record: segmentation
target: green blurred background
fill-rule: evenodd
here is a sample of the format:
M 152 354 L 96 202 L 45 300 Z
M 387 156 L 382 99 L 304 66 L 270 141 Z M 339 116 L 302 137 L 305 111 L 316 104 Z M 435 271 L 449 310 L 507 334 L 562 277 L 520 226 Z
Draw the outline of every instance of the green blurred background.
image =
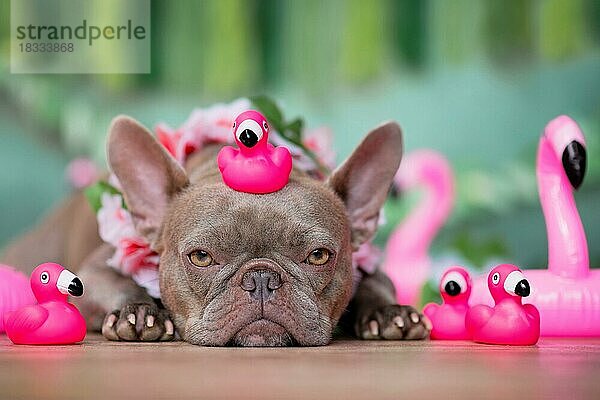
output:
M 576 198 L 587 231 L 593 265 L 600 265 L 600 212 L 600 1 L 594 0 L 452 0 L 308 0 L 300 1 L 284 0 L 152 1 L 152 73 L 148 75 L 18 75 L 9 73 L 9 0 L 0 1 L 0 247 L 12 237 L 26 230 L 70 190 L 64 179 L 64 167 L 73 156 L 88 155 L 104 166 L 104 142 L 107 125 L 114 115 L 127 112 L 150 127 L 163 120 L 175 127 L 184 121 L 194 107 L 263 93 L 279 101 L 288 117 L 303 116 L 309 128 L 325 124 L 333 127 L 338 161 L 346 157 L 367 130 L 385 119 L 397 119 L 404 128 L 406 150 L 430 146 L 448 156 L 457 174 L 457 208 L 433 246 L 433 255 L 444 260 L 461 260 L 471 267 L 480 268 L 496 260 L 511 261 L 527 268 L 546 264 L 546 241 L 543 217 L 537 198 L 534 164 L 538 138 L 546 122 L 564 112 L 579 121 L 588 139 L 588 176 Z M 417 199 L 414 194 L 391 200 L 386 207 L 388 223 L 376 238 L 379 244 Z

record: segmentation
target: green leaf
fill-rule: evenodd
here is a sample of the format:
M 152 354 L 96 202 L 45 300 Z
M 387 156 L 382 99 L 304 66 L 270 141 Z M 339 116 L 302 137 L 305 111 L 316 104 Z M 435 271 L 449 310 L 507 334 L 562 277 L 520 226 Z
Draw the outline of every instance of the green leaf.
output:
M 470 231 L 463 231 L 457 235 L 451 245 L 455 249 L 459 252 L 460 255 L 476 268 L 481 269 L 485 266 L 486 262 L 495 258 L 505 258 L 509 256 L 508 252 L 508 248 L 504 241 L 501 237 L 495 236 L 484 238 L 475 237 Z
M 428 303 L 441 303 L 441 297 L 437 283 L 432 280 L 428 280 L 423 286 L 421 291 L 420 302 L 419 306 L 422 307 Z
M 320 171 L 325 174 L 329 173 L 328 169 L 319 161 L 315 154 L 304 145 L 302 141 L 302 137 L 304 125 L 303 119 L 297 118 L 288 123 L 285 122 L 282 112 L 274 101 L 268 97 L 263 95 L 250 97 L 253 106 L 259 110 L 267 119 L 269 123 L 276 131 L 280 133 L 283 138 L 301 148 L 306 154 L 310 158 L 314 161 Z
M 121 195 L 120 191 L 105 181 L 99 181 L 92 185 L 91 185 L 84 189 L 84 194 L 94 212 L 97 213 L 102 205 L 101 200 L 103 193 L 117 194 Z M 126 208 L 125 203 L 122 207 Z
M 285 126 L 285 131 L 284 135 L 292 140 L 302 142 L 302 133 L 304 122 L 301 118 L 297 118 Z
M 250 97 L 250 100 L 255 107 L 265 116 L 271 126 L 276 130 L 282 134 L 285 126 L 282 113 L 277 105 L 273 100 L 268 97 L 263 95 L 256 96 Z

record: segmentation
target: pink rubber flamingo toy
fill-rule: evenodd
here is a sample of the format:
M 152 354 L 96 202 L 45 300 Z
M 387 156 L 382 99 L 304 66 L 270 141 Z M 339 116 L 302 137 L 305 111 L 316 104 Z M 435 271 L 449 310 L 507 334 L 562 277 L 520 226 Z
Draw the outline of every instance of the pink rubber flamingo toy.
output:
M 391 234 L 386 245 L 383 268 L 394 284 L 399 304 L 417 305 L 423 285 L 429 279 L 431 262 L 429 255 L 429 247 L 441 227 L 445 222 L 452 210 L 454 202 L 454 178 L 452 170 L 447 160 L 440 154 L 431 150 L 418 150 L 408 154 L 404 159 L 394 179 L 394 183 L 402 192 L 423 187 L 425 192 L 423 197 L 415 208 L 399 225 Z
M 497 266 L 489 273 L 487 282 L 489 291 L 495 302 L 495 306 L 491 307 L 481 304 L 472 307 L 467 311 L 465 322 L 467 330 L 475 342 L 494 344 L 517 345 L 534 345 L 539 340 L 540 332 L 540 315 L 536 307 L 530 304 L 522 304 L 522 298 L 529 296 L 531 288 L 528 281 L 518 267 L 510 264 L 502 264 Z
M 275 192 L 281 189 L 287 184 L 292 167 L 292 158 L 289 150 L 284 146 L 275 147 L 268 142 L 269 126 L 264 116 L 256 111 L 250 110 L 242 113 L 237 117 L 233 125 L 234 136 L 239 149 L 228 146 L 223 147 L 218 155 L 217 161 L 224 183 L 236 191 L 260 194 Z
M 541 316 L 541 336 L 600 336 L 600 270 L 590 270 L 586 235 L 573 196 L 573 191 L 581 185 L 585 174 L 586 162 L 585 138 L 578 125 L 570 117 L 562 115 L 556 118 L 547 125 L 539 143 L 537 158 L 537 177 L 539 194 L 546 224 L 548 239 L 548 270 L 526 270 L 528 278 L 532 285 L 532 292 L 527 301 L 537 307 Z M 484 290 L 481 278 L 475 284 L 471 298 L 471 304 L 491 302 L 488 294 Z
M 469 308 L 468 303 L 471 291 L 471 279 L 469 274 L 463 267 L 451 267 L 444 272 L 439 286 L 441 295 L 443 300 L 443 304 L 430 303 L 425 306 L 423 312 L 430 320 L 433 325 L 430 336 L 431 339 L 452 340 L 465 340 L 470 339 L 470 335 L 465 326 L 465 317 Z
M 7 265 L 0 264 L 0 333 L 4 331 L 3 316 L 24 306 L 37 303 L 30 287 L 29 278 L 24 274 Z
M 58 264 L 52 263 L 44 263 L 35 268 L 30 277 L 31 288 L 39 304 L 25 306 L 4 316 L 4 323 L 7 335 L 16 344 L 69 344 L 82 341 L 86 333 L 86 324 L 78 309 L 67 301 L 67 296 L 82 296 L 84 289 L 82 282 L 78 277 Z

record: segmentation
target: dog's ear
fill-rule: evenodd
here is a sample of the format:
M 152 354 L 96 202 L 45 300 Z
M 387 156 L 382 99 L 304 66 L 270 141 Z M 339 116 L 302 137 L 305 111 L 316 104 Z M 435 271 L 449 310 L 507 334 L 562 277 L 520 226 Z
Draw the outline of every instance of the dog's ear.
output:
M 328 181 L 329 186 L 341 197 L 346 206 L 351 225 L 352 235 L 352 244 L 355 250 L 363 243 L 373 238 L 377 230 L 380 210 L 386 198 L 394 176 L 398 169 L 402 156 L 402 134 L 399 125 L 394 122 L 388 122 L 376 128 L 369 133 L 346 161 L 332 173 Z
M 151 244 L 155 248 L 162 220 L 167 207 L 172 197 L 188 184 L 188 179 L 184 170 L 147 129 L 135 120 L 126 116 L 118 116 L 111 123 L 107 147 L 108 162 L 111 169 L 117 177 L 122 187 L 126 204 L 131 213 L 134 223 L 139 234 L 143 235 Z

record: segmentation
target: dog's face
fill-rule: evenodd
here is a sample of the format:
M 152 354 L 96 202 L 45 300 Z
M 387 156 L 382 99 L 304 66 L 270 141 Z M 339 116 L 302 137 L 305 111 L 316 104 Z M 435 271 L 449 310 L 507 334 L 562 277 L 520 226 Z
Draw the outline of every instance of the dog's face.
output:
M 173 199 L 163 224 L 161 262 L 161 293 L 185 339 L 193 343 L 212 345 L 236 344 L 243 345 L 279 345 L 295 343 L 314 345 L 326 343 L 339 316 L 349 299 L 352 279 L 350 233 L 343 204 L 333 193 L 314 180 L 296 174 L 284 189 L 271 195 L 255 195 L 237 192 L 225 186 L 219 176 L 209 178 L 205 176 Z
M 110 165 L 122 184 L 125 197 L 137 228 L 160 254 L 160 283 L 162 300 L 169 310 L 182 337 L 192 343 L 206 345 L 277 346 L 294 344 L 305 345 L 323 345 L 329 342 L 335 325 L 350 299 L 353 283 L 352 251 L 375 234 L 379 212 L 401 158 L 401 134 L 398 126 L 392 123 L 381 126 L 371 133 L 348 160 L 324 184 L 294 170 L 288 185 L 278 192 L 262 195 L 237 192 L 224 185 L 216 167 L 216 149 L 208 149 L 189 161 L 187 173 L 170 157 L 145 129 L 131 119 L 120 117 L 112 125 L 108 149 Z

